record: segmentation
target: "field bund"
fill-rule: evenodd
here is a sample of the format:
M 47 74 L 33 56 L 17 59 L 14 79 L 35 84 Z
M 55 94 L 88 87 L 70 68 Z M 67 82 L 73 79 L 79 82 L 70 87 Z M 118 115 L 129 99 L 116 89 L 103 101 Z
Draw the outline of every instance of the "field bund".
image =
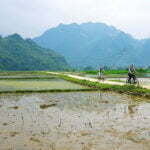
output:
M 15 75 L 11 75 L 11 74 L 8 76 L 0 76 L 0 93 L 21 93 L 38 92 L 53 92 L 76 91 L 85 91 L 96 90 L 86 86 L 85 86 L 67 81 L 56 76 L 52 75 L 29 75 L 31 74 L 24 76 L 26 75 L 19 75 L 21 74 Z

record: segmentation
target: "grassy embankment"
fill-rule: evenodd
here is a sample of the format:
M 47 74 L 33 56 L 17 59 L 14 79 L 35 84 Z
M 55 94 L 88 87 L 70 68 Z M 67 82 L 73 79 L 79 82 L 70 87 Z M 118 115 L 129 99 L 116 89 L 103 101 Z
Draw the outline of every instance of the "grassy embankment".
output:
M 86 91 L 84 92 L 91 91 L 98 91 L 98 89 L 52 89 L 48 90 L 21 90 L 7 91 L 0 91 L 0 95 L 3 94 L 8 94 L 6 93 L 11 94 L 11 93 L 13 94 L 17 93 L 16 94 L 18 93 L 20 94 L 27 93 L 52 93 L 56 92 L 54 93 L 59 92 L 79 92 L 84 91 L 82 92 Z
M 92 88 L 94 88 L 104 91 L 112 91 L 120 93 L 124 93 L 130 95 L 139 96 L 143 97 L 150 98 L 150 90 L 148 89 L 144 89 L 146 88 L 139 87 L 132 85 L 126 85 L 120 86 L 122 85 L 116 85 L 104 84 L 102 83 L 89 81 L 85 80 L 81 80 L 69 77 L 65 75 L 60 75 L 60 77 L 68 81 L 69 81 L 83 85 L 88 86 Z

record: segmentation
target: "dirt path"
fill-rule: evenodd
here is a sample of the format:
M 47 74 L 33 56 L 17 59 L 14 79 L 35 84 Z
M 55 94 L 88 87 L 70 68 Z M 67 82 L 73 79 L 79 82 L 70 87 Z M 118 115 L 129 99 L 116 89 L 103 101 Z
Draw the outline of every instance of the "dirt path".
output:
M 101 81 L 97 79 L 89 77 L 85 77 L 77 75 L 67 74 L 63 74 L 66 75 L 69 77 L 70 77 L 82 80 L 86 80 L 94 82 L 104 83 L 105 84 L 118 85 L 125 85 L 125 83 L 121 82 L 109 81 L 107 80 Z M 150 85 L 146 85 L 142 83 L 142 84 L 139 85 L 144 88 L 150 89 Z M 59 74 L 61 73 L 51 72 L 47 72 L 49 73 L 58 75 Z

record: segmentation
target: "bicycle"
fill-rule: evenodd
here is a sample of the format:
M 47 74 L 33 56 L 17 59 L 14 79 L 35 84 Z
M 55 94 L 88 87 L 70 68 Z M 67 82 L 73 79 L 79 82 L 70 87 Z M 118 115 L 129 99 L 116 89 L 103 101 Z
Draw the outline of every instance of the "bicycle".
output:
M 97 79 L 103 81 L 104 83 L 105 78 L 102 74 L 100 75 L 98 75 Z
M 138 79 L 136 77 L 135 80 L 132 78 L 130 80 L 129 76 L 126 80 L 126 84 L 131 84 L 139 86 L 140 84 Z

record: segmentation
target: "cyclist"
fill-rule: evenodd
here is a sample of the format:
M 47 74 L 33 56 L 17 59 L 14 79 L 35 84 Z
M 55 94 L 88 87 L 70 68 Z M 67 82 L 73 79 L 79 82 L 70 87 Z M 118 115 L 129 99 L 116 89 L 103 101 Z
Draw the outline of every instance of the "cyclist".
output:
M 102 67 L 100 67 L 98 77 L 100 79 L 104 79 L 103 72 L 104 74 L 104 68 Z
M 128 75 L 128 82 L 131 83 L 132 78 L 135 84 L 136 82 L 136 74 L 135 76 L 136 70 L 133 64 L 129 66 Z

